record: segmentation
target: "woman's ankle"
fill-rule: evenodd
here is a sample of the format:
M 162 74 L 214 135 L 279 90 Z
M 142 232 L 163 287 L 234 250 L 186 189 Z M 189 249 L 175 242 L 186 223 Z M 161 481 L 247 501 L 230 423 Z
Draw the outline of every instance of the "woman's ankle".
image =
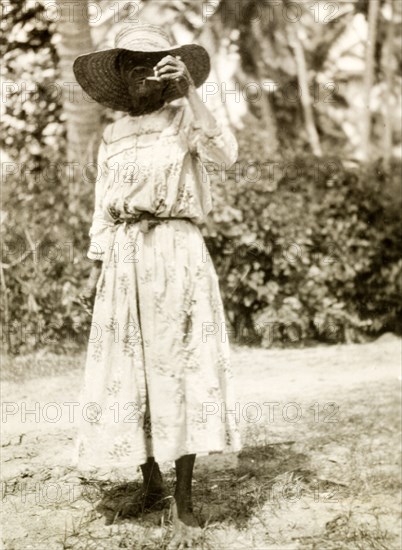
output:
M 153 457 L 149 457 L 147 463 L 141 466 L 142 473 L 143 477 L 143 485 L 146 492 L 152 492 L 159 493 L 163 491 L 163 480 L 162 475 L 160 471 L 158 463 L 155 461 Z

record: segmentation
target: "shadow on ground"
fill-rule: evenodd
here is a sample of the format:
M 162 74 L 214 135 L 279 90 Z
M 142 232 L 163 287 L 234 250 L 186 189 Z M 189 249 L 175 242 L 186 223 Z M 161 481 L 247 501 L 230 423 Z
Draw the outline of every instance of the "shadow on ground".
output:
M 196 469 L 193 485 L 193 497 L 195 513 L 202 526 L 212 523 L 232 522 L 239 528 L 246 526 L 249 519 L 268 502 L 274 503 L 276 498 L 290 500 L 300 497 L 300 489 L 304 490 L 315 481 L 315 475 L 309 468 L 309 459 L 307 455 L 294 450 L 294 441 L 281 444 L 245 447 L 239 454 L 237 466 L 223 469 L 215 464 L 213 455 L 204 460 L 202 466 Z M 166 497 L 158 501 L 150 508 L 144 509 L 140 482 L 118 483 L 98 482 L 99 499 L 95 509 L 104 516 L 106 524 L 117 523 L 131 517 L 141 517 L 156 523 L 160 522 L 160 510 L 164 514 L 168 514 L 170 500 L 168 495 L 172 495 L 174 491 L 174 469 L 165 475 Z

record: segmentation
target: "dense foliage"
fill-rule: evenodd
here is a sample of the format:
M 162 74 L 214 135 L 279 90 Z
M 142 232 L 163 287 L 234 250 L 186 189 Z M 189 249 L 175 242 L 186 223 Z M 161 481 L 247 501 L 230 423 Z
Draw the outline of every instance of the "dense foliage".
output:
M 269 346 L 321 340 L 330 342 L 355 341 L 389 330 L 399 330 L 397 322 L 401 309 L 398 208 L 395 184 L 400 174 L 398 165 L 386 174 L 380 164 L 366 167 L 344 165 L 336 158 L 315 158 L 298 147 L 299 155 L 294 157 L 289 144 L 284 143 L 280 161 L 276 164 L 266 156 L 265 144 L 269 135 L 247 123 L 245 129 L 239 133 L 240 159 L 230 173 L 217 173 L 214 179 L 215 209 L 207 243 L 220 277 L 222 292 L 229 321 L 235 331 L 234 340 Z M 3 34 L 9 33 L 9 42 L 1 44 L 3 57 L 2 77 L 17 84 L 9 89 L 7 104 L 2 103 L 0 146 L 7 151 L 10 160 L 3 165 L 3 205 L 1 229 L 3 245 L 1 272 L 3 341 L 11 352 L 22 352 L 47 345 L 59 350 L 86 343 L 90 321 L 74 300 L 89 271 L 90 263 L 86 258 L 87 236 L 93 209 L 93 186 L 84 173 L 79 186 L 69 180 L 70 169 L 66 162 L 66 140 L 60 92 L 54 85 L 58 72 L 54 28 L 44 17 L 43 3 L 17 0 L 10 4 L 2 23 Z M 288 107 L 279 108 L 278 120 L 290 117 Z M 37 95 L 25 93 L 36 88 Z
M 55 25 L 49 12 L 55 6 L 40 2 L 20 0 L 6 5 L 1 23 L 2 34 L 9 39 L 1 42 L 3 84 L 8 84 L 6 102 L 1 104 L 0 147 L 7 152 L 8 159 L 3 157 L 2 174 L 3 181 L 1 231 L 2 245 L 2 265 L 1 269 L 3 342 L 13 351 L 43 346 L 53 340 L 59 345 L 67 335 L 80 334 L 80 328 L 85 321 L 84 314 L 72 306 L 72 292 L 78 285 L 86 269 L 79 256 L 77 245 L 82 249 L 87 229 L 85 222 L 92 207 L 93 189 L 83 185 L 79 196 L 71 196 L 70 168 L 66 162 L 66 138 L 64 124 L 65 118 L 61 104 L 61 85 L 56 84 L 58 78 Z
M 394 166 L 391 173 L 386 173 L 379 162 L 365 168 L 358 165 L 345 166 L 338 158 L 315 158 L 306 154 L 297 156 L 288 150 L 287 160 L 275 163 L 264 157 L 264 142 L 253 129 L 238 136 L 241 154 L 238 164 L 225 174 L 217 173 L 218 181 L 227 179 L 217 198 L 214 212 L 215 226 L 212 237 L 207 239 L 209 249 L 219 272 L 228 318 L 239 341 L 260 342 L 264 345 L 301 344 L 314 340 L 329 342 L 359 341 L 387 330 L 399 330 L 398 321 L 402 312 L 401 286 L 402 264 L 399 245 L 401 236 L 400 218 L 401 200 L 399 192 L 400 166 Z

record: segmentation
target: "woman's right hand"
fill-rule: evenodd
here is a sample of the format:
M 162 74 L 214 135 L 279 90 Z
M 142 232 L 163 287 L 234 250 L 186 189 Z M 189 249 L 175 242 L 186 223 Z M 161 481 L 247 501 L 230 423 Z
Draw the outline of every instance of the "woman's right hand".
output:
M 93 307 L 96 295 L 96 289 L 99 278 L 102 268 L 102 261 L 95 261 L 92 267 L 88 278 L 86 284 L 84 288 L 79 295 L 78 302 L 89 315 L 93 315 L 92 314 Z

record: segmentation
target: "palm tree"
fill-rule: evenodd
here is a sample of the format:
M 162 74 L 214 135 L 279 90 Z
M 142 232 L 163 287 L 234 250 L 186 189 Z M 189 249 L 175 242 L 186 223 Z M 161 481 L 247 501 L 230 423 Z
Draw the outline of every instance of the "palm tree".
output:
M 369 159 L 370 151 L 370 142 L 372 121 L 370 101 L 371 99 L 371 92 L 374 80 L 375 64 L 375 51 L 377 32 L 377 24 L 380 4 L 378 0 L 370 0 L 368 3 L 369 7 L 368 20 L 369 25 L 368 32 L 368 38 L 366 50 L 366 63 L 364 83 L 365 89 L 365 106 L 363 124 L 362 146 L 363 160 L 366 161 Z
M 394 117 L 393 104 L 393 98 L 394 86 L 393 87 L 394 60 L 395 22 L 394 24 L 395 4 L 394 0 L 388 0 L 389 12 L 389 20 L 386 22 L 387 26 L 385 48 L 383 53 L 385 78 L 386 82 L 386 97 L 385 99 L 386 107 L 384 115 L 384 164 L 389 170 L 393 151 L 393 121 Z
M 295 61 L 300 92 L 301 102 L 303 110 L 306 131 L 311 149 L 316 156 L 321 156 L 322 152 L 318 134 L 314 119 L 313 104 L 309 86 L 308 69 L 304 49 L 299 36 L 299 21 L 292 22 L 286 21 L 286 29 L 289 45 L 294 54 Z M 285 7 L 290 6 L 289 0 L 282 0 Z
M 63 0 L 58 0 L 60 17 L 58 21 L 58 29 L 61 39 L 57 46 L 59 58 L 60 82 L 63 92 L 63 107 L 66 115 L 68 147 L 68 161 L 71 169 L 71 185 L 70 190 L 73 195 L 77 196 L 83 168 L 86 163 L 94 161 L 99 137 L 99 126 L 101 107 L 86 95 L 77 84 L 73 71 L 73 61 L 78 55 L 88 52 L 93 51 L 94 47 L 90 31 L 87 0 Z

